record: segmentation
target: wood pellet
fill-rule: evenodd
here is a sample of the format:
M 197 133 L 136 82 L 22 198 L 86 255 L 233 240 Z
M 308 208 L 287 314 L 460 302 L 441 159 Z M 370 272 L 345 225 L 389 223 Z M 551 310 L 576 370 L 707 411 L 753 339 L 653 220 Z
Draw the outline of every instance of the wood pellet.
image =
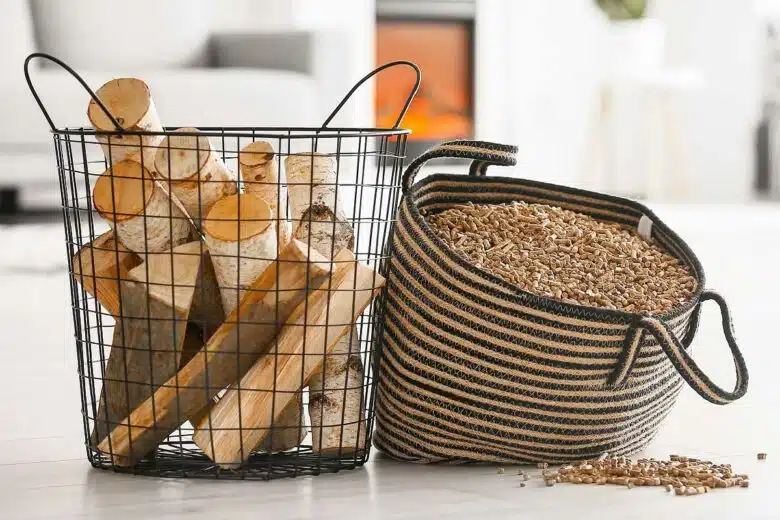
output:
M 609 484 L 631 488 L 643 486 L 655 486 L 664 487 L 667 492 L 673 492 L 678 496 L 689 496 L 707 493 L 714 488 L 749 487 L 749 476 L 745 474 L 736 474 L 730 464 L 715 464 L 710 461 L 702 461 L 685 457 L 671 456 L 670 460 L 640 459 L 635 462 L 625 457 L 614 457 L 563 466 L 553 475 L 545 475 L 545 484 L 553 483 L 592 484 L 602 485 Z
M 697 281 L 687 266 L 651 240 L 645 240 L 632 228 L 614 223 L 597 220 L 589 216 L 549 205 L 512 202 L 507 204 L 485 205 L 465 204 L 424 216 L 430 227 L 454 252 L 469 262 L 528 292 L 569 303 L 634 312 L 661 314 L 689 301 L 697 288 Z

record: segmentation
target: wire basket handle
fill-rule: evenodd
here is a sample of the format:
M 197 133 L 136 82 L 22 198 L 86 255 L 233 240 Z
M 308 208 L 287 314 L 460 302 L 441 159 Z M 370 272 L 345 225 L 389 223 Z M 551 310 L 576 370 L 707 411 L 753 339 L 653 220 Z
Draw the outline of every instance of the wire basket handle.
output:
M 75 70 L 59 59 L 46 53 L 32 53 L 26 59 L 24 63 L 24 73 L 27 84 L 40 109 L 53 131 L 58 130 L 33 85 L 29 72 L 29 62 L 35 58 L 41 58 L 46 59 L 58 65 L 64 69 L 74 77 L 88 93 L 114 125 L 118 134 L 122 134 L 124 130 L 102 102 L 79 74 Z
M 402 121 L 411 103 L 418 92 L 421 81 L 421 70 L 415 63 L 405 60 L 399 60 L 386 63 L 366 75 L 353 86 L 323 123 L 321 128 L 324 130 L 356 91 L 368 80 L 380 72 L 386 69 L 397 66 L 407 66 L 414 70 L 416 77 L 415 82 L 395 123 L 392 129 L 397 129 Z

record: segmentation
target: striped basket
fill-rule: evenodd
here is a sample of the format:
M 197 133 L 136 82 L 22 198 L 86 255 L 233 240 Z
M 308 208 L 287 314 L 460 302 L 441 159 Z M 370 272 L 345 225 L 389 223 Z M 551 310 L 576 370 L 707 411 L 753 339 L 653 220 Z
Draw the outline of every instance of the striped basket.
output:
M 475 141 L 452 141 L 428 151 L 410 164 L 403 178 L 404 195 L 389 245 L 391 255 L 379 344 L 380 359 L 375 446 L 390 456 L 412 462 L 479 461 L 510 463 L 548 462 L 559 463 L 595 457 L 605 452 L 617 455 L 638 451 L 650 442 L 672 407 L 684 381 L 709 402 L 725 404 L 744 396 L 748 381 L 747 368 L 735 342 L 727 305 L 718 294 L 702 289 L 706 281 L 700 263 L 687 245 L 646 207 L 630 200 L 548 184 L 511 178 L 484 176 L 488 165 L 515 165 L 515 147 Z M 505 203 L 514 200 L 554 205 L 602 219 L 635 226 L 687 263 L 698 278 L 698 290 L 690 302 L 664 315 L 650 316 L 569 304 L 530 294 L 466 262 L 448 249 L 426 224 L 421 212 L 435 212 L 470 201 L 477 203 Z M 736 387 L 731 393 L 720 388 L 701 371 L 690 356 L 689 347 L 697 328 L 701 303 L 712 299 L 721 309 L 724 333 L 736 366 Z M 439 156 L 473 159 L 469 176 L 437 174 L 411 185 L 423 163 Z

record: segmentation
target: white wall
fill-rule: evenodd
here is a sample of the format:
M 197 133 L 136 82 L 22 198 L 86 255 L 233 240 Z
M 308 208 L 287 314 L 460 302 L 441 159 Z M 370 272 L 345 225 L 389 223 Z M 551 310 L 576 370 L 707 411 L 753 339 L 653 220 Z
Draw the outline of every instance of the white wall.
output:
M 700 94 L 691 98 L 682 106 L 680 115 L 683 145 L 688 151 L 693 189 L 692 199 L 706 201 L 742 201 L 751 195 L 754 175 L 754 132 L 759 112 L 761 89 L 761 45 L 759 20 L 753 3 L 745 0 L 656 0 L 654 10 L 667 26 L 667 64 L 673 66 L 691 66 L 701 71 L 705 84 Z
M 515 173 L 523 177 L 568 184 L 580 184 L 584 167 L 586 141 L 594 116 L 603 64 L 600 32 L 602 21 L 592 3 L 580 0 L 557 0 L 553 2 L 540 2 L 536 0 L 477 0 L 477 82 L 476 104 L 478 137 L 505 141 L 519 146 L 519 165 Z

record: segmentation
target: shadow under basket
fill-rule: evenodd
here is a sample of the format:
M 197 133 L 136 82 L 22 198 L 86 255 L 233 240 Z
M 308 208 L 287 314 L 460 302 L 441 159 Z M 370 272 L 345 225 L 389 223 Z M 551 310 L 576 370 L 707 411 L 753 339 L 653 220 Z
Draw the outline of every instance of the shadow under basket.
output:
M 52 130 L 60 185 L 86 453 L 93 467 L 150 476 L 265 480 L 353 469 L 368 460 L 374 419 L 375 360 L 373 347 L 383 321 L 384 281 L 388 269 L 385 244 L 399 203 L 402 168 L 408 131 L 398 127 L 419 86 L 420 70 L 410 62 L 390 62 L 361 79 L 319 128 L 211 127 L 174 129 L 162 126 L 145 83 L 134 79 L 113 80 L 94 93 L 74 70 L 54 57 L 36 52 L 24 64 L 28 85 Z M 397 65 L 409 66 L 418 76 L 393 128 L 332 128 L 328 124 L 361 85 L 378 72 Z M 30 80 L 29 63 L 34 58 L 48 59 L 68 71 L 90 95 L 88 116 L 96 129 L 56 127 Z M 122 97 L 133 91 L 149 97 L 135 123 L 123 111 L 137 108 L 138 103 L 120 107 L 105 88 Z

